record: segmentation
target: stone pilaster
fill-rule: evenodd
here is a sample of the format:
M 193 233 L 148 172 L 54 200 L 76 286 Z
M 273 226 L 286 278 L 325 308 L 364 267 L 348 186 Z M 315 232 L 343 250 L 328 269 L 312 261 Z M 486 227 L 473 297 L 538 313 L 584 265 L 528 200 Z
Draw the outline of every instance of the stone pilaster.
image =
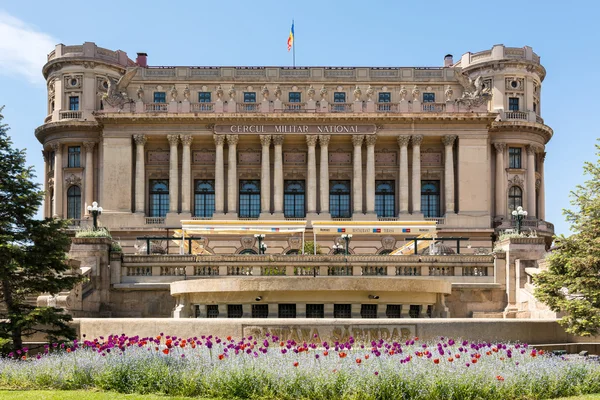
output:
M 368 135 L 365 137 L 367 148 L 366 180 L 366 214 L 375 214 L 375 144 L 377 139 L 377 135 Z
M 180 135 L 180 139 L 182 144 L 182 170 L 181 189 L 182 193 L 181 212 L 187 214 L 191 214 L 191 200 L 192 196 L 191 191 L 191 149 L 190 149 L 193 138 L 191 135 Z
M 352 141 L 354 150 L 353 151 L 353 214 L 363 214 L 363 206 L 362 202 L 363 198 L 362 187 L 362 143 L 364 139 L 364 135 L 352 135 Z
M 455 135 L 446 135 L 441 138 L 445 148 L 445 169 L 444 173 L 445 183 L 445 193 L 446 215 L 455 213 L 454 179 L 454 167 L 453 146 L 457 136 Z
M 528 217 L 536 218 L 536 199 L 535 176 L 535 159 L 537 150 L 535 146 L 531 145 L 526 146 L 527 156 L 527 163 L 526 184 L 527 206 L 526 210 L 528 213 Z
M 271 135 L 260 135 L 260 139 L 262 147 L 261 168 L 261 214 L 270 214 L 270 151 Z
M 212 135 L 215 143 L 215 214 L 224 214 L 224 156 L 223 150 L 225 138 L 225 135 Z
M 53 151 L 55 155 L 54 168 L 54 198 L 52 214 L 53 217 L 62 218 L 63 216 L 63 173 L 62 150 L 62 143 L 53 143 L 51 146 Z
M 412 143 L 413 152 L 412 167 L 412 214 L 421 214 L 421 167 L 420 146 L 423 139 L 423 135 L 412 135 L 411 139 Z
M 539 195 L 539 213 L 538 218 L 545 221 L 545 185 L 544 180 L 545 182 L 544 165 L 545 157 L 546 153 L 542 149 L 539 154 L 539 159 L 538 161 L 540 178 Z
M 239 139 L 238 135 L 227 135 L 228 151 L 228 176 L 227 183 L 228 187 L 227 196 L 227 213 L 233 214 L 237 214 L 237 196 L 238 192 L 237 179 L 237 144 Z
M 179 135 L 173 135 L 166 135 L 170 145 L 170 156 L 169 179 L 169 213 L 178 213 L 178 189 L 179 185 L 178 166 L 178 151 Z
M 272 138 L 274 146 L 274 181 L 273 185 L 274 195 L 274 213 L 278 214 L 282 214 L 284 210 L 284 196 L 283 163 L 282 147 L 284 140 L 284 135 L 273 135 Z
M 328 146 L 330 139 L 330 135 L 319 135 L 319 140 L 321 152 L 320 157 L 320 214 L 329 213 L 329 173 L 328 164 L 329 160 L 328 153 Z
M 136 157 L 135 180 L 135 212 L 143 214 L 145 209 L 145 152 L 144 147 L 147 141 L 146 135 L 141 134 L 132 135 L 136 144 Z
M 506 147 L 506 143 L 493 143 L 496 151 L 496 162 L 495 185 L 495 216 L 506 216 L 507 211 L 506 208 L 506 188 L 505 177 L 504 156 Z
M 397 137 L 397 141 L 400 149 L 399 156 L 399 214 L 408 214 L 409 206 L 409 190 L 408 167 L 408 145 L 411 137 L 407 135 L 402 135 Z
M 94 166 L 93 153 L 95 145 L 95 142 L 84 142 L 83 145 L 86 150 L 85 169 L 85 181 L 84 185 L 85 189 L 85 202 L 84 206 L 85 214 L 89 214 L 87 207 L 92 205 L 93 199 L 94 177 Z
M 312 214 L 316 213 L 316 194 L 317 190 L 316 173 L 316 152 L 315 148 L 318 137 L 318 135 L 306 135 L 306 142 L 308 147 L 307 184 L 307 213 Z

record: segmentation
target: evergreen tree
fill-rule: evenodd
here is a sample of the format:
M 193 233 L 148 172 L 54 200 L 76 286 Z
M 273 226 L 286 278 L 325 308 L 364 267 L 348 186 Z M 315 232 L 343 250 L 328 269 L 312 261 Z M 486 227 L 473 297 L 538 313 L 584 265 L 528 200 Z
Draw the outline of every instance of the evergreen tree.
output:
M 38 333 L 46 334 L 49 340 L 60 338 L 75 339 L 75 330 L 67 324 L 73 319 L 60 309 L 52 307 L 37 307 L 27 303 L 27 298 L 43 293 L 57 294 L 61 291 L 70 289 L 80 280 L 78 276 L 63 275 L 70 270 L 66 256 L 70 240 L 66 233 L 66 221 L 52 219 L 36 220 L 35 215 L 42 202 L 44 194 L 38 185 L 31 180 L 35 177 L 32 167 L 26 167 L 25 150 L 12 149 L 12 143 L 7 134 L 8 126 L 3 124 L 2 106 L 0 109 L 0 344 L 2 352 L 21 350 L 23 346 L 23 337 Z
M 566 218 L 575 233 L 567 237 L 563 235 L 556 238 L 557 248 L 549 257 L 549 268 L 535 277 L 536 290 L 535 294 L 538 299 L 548 305 L 553 311 L 566 313 L 560 322 L 569 333 L 584 336 L 597 334 L 600 330 L 600 145 L 596 145 L 598 159 L 596 163 L 588 162 L 584 163 L 584 172 L 591 178 L 571 192 L 571 204 L 575 207 L 575 211 L 563 210 Z

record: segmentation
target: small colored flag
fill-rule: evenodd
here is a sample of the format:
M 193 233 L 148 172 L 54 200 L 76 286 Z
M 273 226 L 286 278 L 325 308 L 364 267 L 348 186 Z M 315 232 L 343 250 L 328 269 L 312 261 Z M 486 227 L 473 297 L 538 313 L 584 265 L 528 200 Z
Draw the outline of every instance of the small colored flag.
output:
M 275 232 L 279 232 L 280 230 L 280 228 L 271 228 L 271 231 Z
M 410 229 L 404 228 L 402 230 L 403 233 L 410 233 L 411 231 Z
M 289 36 L 287 42 L 288 51 L 290 51 L 292 49 L 294 40 L 294 24 L 292 21 L 292 24 Z
M 373 233 L 381 233 L 381 229 L 379 228 L 373 228 Z
M 345 233 L 346 229 L 344 228 L 338 228 L 338 233 Z

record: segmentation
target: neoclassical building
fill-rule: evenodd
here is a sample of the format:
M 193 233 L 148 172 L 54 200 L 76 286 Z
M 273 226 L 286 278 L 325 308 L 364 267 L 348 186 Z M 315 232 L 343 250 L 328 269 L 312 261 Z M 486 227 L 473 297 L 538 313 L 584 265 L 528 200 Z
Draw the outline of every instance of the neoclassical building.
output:
M 74 227 L 90 224 L 87 206 L 96 201 L 105 209 L 99 220 L 124 247 L 120 270 L 110 272 L 113 291 L 162 299 L 158 307 L 162 316 L 175 300 L 178 315 L 225 315 L 230 305 L 235 315 L 252 315 L 258 299 L 265 301 L 260 287 L 277 283 L 270 293 L 273 304 L 279 304 L 279 315 L 293 312 L 280 304 L 289 300 L 300 314 L 333 315 L 338 303 L 349 301 L 343 315 L 363 315 L 360 299 L 368 291 L 390 292 L 389 297 L 369 294 L 366 314 L 389 315 L 410 315 L 442 314 L 444 299 L 463 284 L 489 284 L 489 290 L 503 290 L 491 251 L 498 232 L 516 227 L 510 213 L 520 205 L 529 212 L 522 226 L 550 243 L 554 226 L 545 220 L 544 179 L 545 146 L 554 133 L 541 116 L 541 87 L 546 71 L 530 47 L 512 48 L 501 45 L 476 53 L 466 53 L 456 62 L 447 54 L 439 67 L 222 67 L 148 66 L 148 55 L 140 52 L 134 62 L 124 51 L 112 51 L 87 42 L 82 45 L 56 45 L 42 71 L 48 83 L 48 116 L 35 133 L 42 146 L 45 162 L 45 215 L 70 219 Z M 505 309 L 511 299 L 495 299 L 496 306 L 457 307 L 456 315 Z M 275 280 L 262 275 L 303 275 L 324 278 L 317 283 Z M 415 285 L 399 280 L 383 284 L 377 277 L 390 275 L 417 278 Z M 320 292 L 325 298 L 316 309 L 306 299 Z M 304 252 L 306 240 L 315 242 L 311 262 Z M 363 280 L 326 283 L 343 275 Z M 263 265 L 266 256 L 275 263 L 272 271 Z M 347 287 L 342 293 L 332 292 L 332 284 Z M 248 287 L 231 277 L 246 275 Z M 435 265 L 419 265 L 427 255 Z M 260 315 L 275 315 L 276 311 L 263 308 Z M 140 282 L 156 286 L 143 291 Z M 226 291 L 221 285 L 243 285 Z M 153 315 L 143 306 L 139 315 Z M 234 292 L 237 304 L 227 303 Z

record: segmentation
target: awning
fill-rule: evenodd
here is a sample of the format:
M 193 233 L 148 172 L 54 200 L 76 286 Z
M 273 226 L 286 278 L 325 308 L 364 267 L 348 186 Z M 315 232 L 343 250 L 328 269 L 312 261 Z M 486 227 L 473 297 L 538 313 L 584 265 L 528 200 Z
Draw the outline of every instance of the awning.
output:
M 341 221 L 337 222 L 333 221 L 313 221 L 312 224 L 314 234 L 328 234 L 332 235 L 345 234 L 378 235 L 405 235 L 412 236 L 426 234 L 431 234 L 436 232 L 436 221 Z
M 289 221 L 281 220 L 263 221 L 223 220 L 181 220 L 182 228 L 185 235 L 200 234 L 270 234 L 279 234 L 304 233 L 306 229 L 306 221 Z

